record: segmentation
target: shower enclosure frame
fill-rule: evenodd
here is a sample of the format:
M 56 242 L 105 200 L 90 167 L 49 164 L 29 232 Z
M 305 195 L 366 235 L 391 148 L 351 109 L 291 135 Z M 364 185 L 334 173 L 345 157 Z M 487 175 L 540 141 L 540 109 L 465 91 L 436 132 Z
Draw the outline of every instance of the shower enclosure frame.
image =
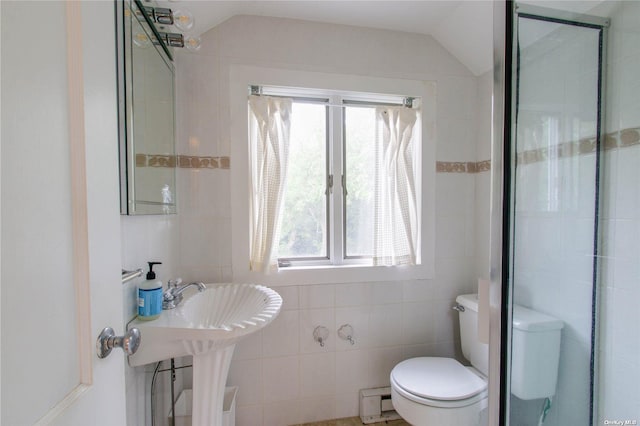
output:
M 515 167 L 515 154 L 517 97 L 518 69 L 517 47 L 514 42 L 518 36 L 518 21 L 520 17 L 591 28 L 599 30 L 596 154 L 594 215 L 592 290 L 590 383 L 590 425 L 597 417 L 597 404 L 595 392 L 597 385 L 598 309 L 599 305 L 598 288 L 600 234 L 598 227 L 598 213 L 601 201 L 599 196 L 601 181 L 600 177 L 601 159 L 605 130 L 604 125 L 604 102 L 605 96 L 607 29 L 611 22 L 604 18 L 517 3 L 513 1 L 494 2 L 493 25 L 494 30 L 493 49 L 494 66 L 492 120 L 490 259 L 491 263 L 489 300 L 490 326 L 489 409 L 488 416 L 490 425 L 509 425 L 510 391 L 511 329 L 513 301 L 512 277 L 513 253 L 512 240 L 515 190 L 512 178 Z

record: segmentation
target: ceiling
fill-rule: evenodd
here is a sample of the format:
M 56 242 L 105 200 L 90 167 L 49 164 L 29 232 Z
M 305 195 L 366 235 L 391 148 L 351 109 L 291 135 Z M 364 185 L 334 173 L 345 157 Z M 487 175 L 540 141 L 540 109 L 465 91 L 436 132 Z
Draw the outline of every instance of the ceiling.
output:
M 457 0 L 385 1 L 343 1 L 329 0 L 321 1 L 313 0 L 283 1 L 224 1 L 186 0 L 184 1 L 158 2 L 175 10 L 186 9 L 193 13 L 196 23 L 193 33 L 201 34 L 230 18 L 236 15 L 252 15 L 287 18 L 374 28 L 431 35 L 477 76 L 492 68 L 492 2 L 488 0 L 463 1 Z
M 416 0 L 412 1 L 392 0 L 319 0 L 257 1 L 171 0 L 157 2 L 174 10 L 186 9 L 192 12 L 196 22 L 193 34 L 200 35 L 235 15 L 251 15 L 287 18 L 374 28 L 430 35 L 451 53 L 476 76 L 492 69 L 493 24 L 493 0 Z M 524 0 L 520 2 L 581 13 L 590 12 L 605 0 Z

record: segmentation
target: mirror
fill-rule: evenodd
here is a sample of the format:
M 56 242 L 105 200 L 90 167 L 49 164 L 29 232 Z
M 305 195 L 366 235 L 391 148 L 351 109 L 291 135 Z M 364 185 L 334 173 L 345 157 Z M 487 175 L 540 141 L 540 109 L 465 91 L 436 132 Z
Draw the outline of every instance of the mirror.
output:
M 175 151 L 174 68 L 169 51 L 164 44 L 157 44 L 158 37 L 152 22 L 142 12 L 138 2 L 128 0 L 116 3 L 117 13 L 119 92 L 121 213 L 129 215 L 176 214 L 176 158 Z

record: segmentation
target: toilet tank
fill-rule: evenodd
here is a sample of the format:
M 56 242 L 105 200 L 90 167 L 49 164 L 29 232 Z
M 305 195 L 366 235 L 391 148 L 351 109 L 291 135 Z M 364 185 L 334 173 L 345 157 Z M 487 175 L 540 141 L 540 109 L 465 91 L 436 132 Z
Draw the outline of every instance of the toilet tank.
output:
M 514 304 L 512 336 L 511 377 L 511 393 L 520 399 L 528 400 L 554 396 L 556 388 L 560 351 L 561 330 L 563 326 L 563 322 L 550 316 Z
M 467 294 L 456 297 L 456 302 L 460 305 L 464 307 L 464 311 L 459 311 L 460 336 L 463 355 L 476 369 L 486 376 L 488 376 L 488 364 L 489 351 L 488 344 L 482 343 L 478 341 L 478 294 Z

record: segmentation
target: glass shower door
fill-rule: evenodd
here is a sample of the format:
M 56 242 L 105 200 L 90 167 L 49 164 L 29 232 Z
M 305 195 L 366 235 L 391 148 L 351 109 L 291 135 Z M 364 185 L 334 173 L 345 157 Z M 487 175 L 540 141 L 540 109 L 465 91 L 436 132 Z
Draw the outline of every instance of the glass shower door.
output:
M 509 294 L 514 322 L 509 321 L 507 345 L 510 349 L 508 364 L 510 379 L 507 386 L 507 424 L 522 426 L 549 425 L 588 425 L 592 423 L 594 376 L 594 353 L 596 306 L 598 188 L 601 118 L 603 25 L 590 20 L 560 18 L 552 11 L 522 7 L 518 5 L 514 26 L 514 94 L 513 121 L 515 125 L 511 140 L 511 209 Z M 521 306 L 544 316 L 546 321 L 559 320 L 562 326 L 559 344 L 555 350 L 540 351 L 545 339 L 539 340 L 547 327 L 521 322 Z M 553 384 L 543 384 L 551 375 Z M 554 354 L 560 357 L 555 363 Z

